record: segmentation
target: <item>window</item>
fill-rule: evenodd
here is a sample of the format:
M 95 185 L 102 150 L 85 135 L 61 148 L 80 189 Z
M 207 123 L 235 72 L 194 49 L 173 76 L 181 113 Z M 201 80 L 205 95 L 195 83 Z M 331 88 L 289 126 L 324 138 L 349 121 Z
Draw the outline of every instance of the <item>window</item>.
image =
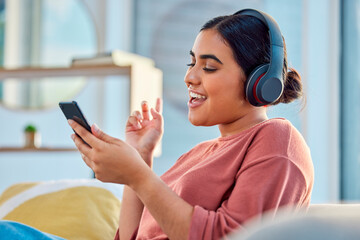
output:
M 0 1 L 0 64 L 7 67 L 50 66 L 54 67 L 61 66 L 70 66 L 72 58 L 79 56 L 89 56 L 94 55 L 97 51 L 97 42 L 94 25 L 92 20 L 83 1 L 77 0 L 67 0 L 59 1 L 43 0 L 39 1 L 31 0 L 24 0 L 20 1 L 7 1 L 5 6 L 4 1 Z M 49 80 L 44 79 L 40 80 L 32 79 L 26 82 L 13 80 L 9 81 L 0 81 L 0 103 L 9 108 L 24 109 L 38 109 L 56 106 L 60 100 L 73 98 L 83 87 L 87 82 L 83 79 L 79 79 L 71 81 L 64 81 L 61 78 Z M 6 15 L 6 29 L 4 25 L 5 20 Z
M 4 54 L 4 42 L 5 24 L 5 0 L 0 0 L 0 66 L 3 66 Z M 2 99 L 3 93 L 2 89 L 2 85 L 0 82 L 0 99 Z
M 341 1 L 342 5 L 342 63 L 341 67 L 342 79 L 341 85 L 342 89 L 341 94 L 341 151 L 341 178 L 341 199 L 346 200 L 360 200 L 360 112 L 360 71 L 359 67 L 360 63 L 360 0 Z

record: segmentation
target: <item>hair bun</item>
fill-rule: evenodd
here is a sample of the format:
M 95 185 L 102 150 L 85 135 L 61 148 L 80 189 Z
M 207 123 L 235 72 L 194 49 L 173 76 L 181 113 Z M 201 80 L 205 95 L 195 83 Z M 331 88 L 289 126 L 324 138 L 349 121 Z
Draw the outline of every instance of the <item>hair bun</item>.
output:
M 282 94 L 278 101 L 275 103 L 289 103 L 301 97 L 302 97 L 302 83 L 300 74 L 294 69 L 289 67 L 289 71 L 285 74 L 284 85 L 284 89 Z

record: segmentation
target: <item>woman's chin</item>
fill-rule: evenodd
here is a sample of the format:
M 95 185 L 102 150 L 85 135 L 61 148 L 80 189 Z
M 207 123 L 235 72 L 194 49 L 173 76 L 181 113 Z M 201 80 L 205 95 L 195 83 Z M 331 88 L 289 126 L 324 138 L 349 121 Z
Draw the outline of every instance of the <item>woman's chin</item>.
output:
M 203 119 L 198 117 L 192 116 L 189 114 L 188 117 L 189 122 L 193 125 L 196 126 L 212 126 L 215 124 L 211 124 L 205 119 Z
M 200 119 L 193 116 L 189 113 L 188 115 L 188 119 L 191 124 L 195 126 L 202 126 L 201 122 L 202 122 Z

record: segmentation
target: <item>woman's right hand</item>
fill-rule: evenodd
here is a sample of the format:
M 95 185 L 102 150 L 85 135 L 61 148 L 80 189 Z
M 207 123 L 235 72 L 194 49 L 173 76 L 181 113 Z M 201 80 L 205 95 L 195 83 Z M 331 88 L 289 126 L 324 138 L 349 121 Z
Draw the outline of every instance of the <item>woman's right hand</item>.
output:
M 150 111 L 147 101 L 142 102 L 141 107 L 141 114 L 139 110 L 134 112 L 129 116 L 126 126 L 126 142 L 136 149 L 149 166 L 153 165 L 152 164 L 152 158 L 154 150 L 156 146 L 159 142 L 163 134 L 163 118 L 161 114 L 162 110 L 162 102 L 159 97 L 156 102 L 156 106 L 155 109 L 151 108 Z M 150 112 L 151 112 L 152 120 L 150 117 Z

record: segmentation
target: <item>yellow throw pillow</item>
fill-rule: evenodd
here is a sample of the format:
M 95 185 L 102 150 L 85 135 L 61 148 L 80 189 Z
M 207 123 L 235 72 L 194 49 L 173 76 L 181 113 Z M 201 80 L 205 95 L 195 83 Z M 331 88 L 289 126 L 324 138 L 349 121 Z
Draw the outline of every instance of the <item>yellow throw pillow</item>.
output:
M 112 239 L 115 235 L 118 224 L 120 209 L 120 202 L 123 189 L 123 185 L 105 183 L 95 180 L 63 180 L 35 183 L 20 183 L 12 186 L 6 190 L 0 197 L 0 219 L 20 222 L 33 227 L 39 230 L 68 239 Z

